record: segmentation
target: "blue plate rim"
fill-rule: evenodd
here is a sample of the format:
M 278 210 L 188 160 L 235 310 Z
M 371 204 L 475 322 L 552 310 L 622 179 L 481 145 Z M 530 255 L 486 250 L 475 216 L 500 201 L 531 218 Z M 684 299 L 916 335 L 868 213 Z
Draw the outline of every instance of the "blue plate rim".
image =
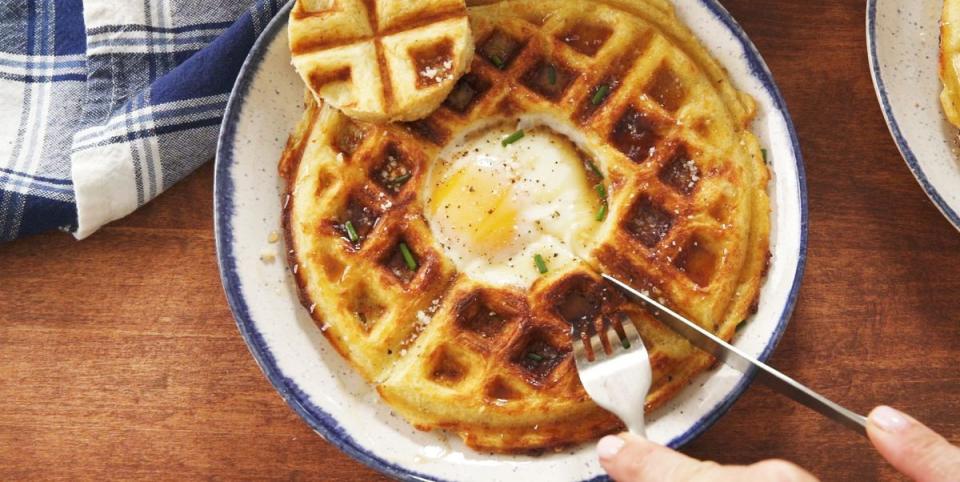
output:
M 877 50 L 876 32 L 877 26 L 876 18 L 877 0 L 867 0 L 866 29 L 869 63 L 875 89 L 888 128 L 906 164 L 928 197 L 955 228 L 960 230 L 960 213 L 953 209 L 929 180 L 912 149 L 903 134 L 899 124 L 893 112 L 881 70 Z
M 233 233 L 230 221 L 233 216 L 233 181 L 228 172 L 235 161 L 232 154 L 238 120 L 254 74 L 269 45 L 284 26 L 291 6 L 291 1 L 273 18 L 257 40 L 244 62 L 228 102 L 218 141 L 214 179 L 214 218 L 215 240 L 222 284 L 238 328 L 255 360 L 267 378 L 291 408 L 312 428 L 331 444 L 372 469 L 401 480 L 430 481 L 441 480 L 392 463 L 377 456 L 354 440 L 331 415 L 311 402 L 295 383 L 281 372 L 262 336 L 256 329 L 243 296 L 233 249 Z M 806 262 L 808 239 L 808 204 L 805 169 L 796 130 L 784 100 L 765 62 L 740 25 L 717 0 L 698 0 L 735 35 L 741 45 L 754 77 L 761 82 L 785 120 L 796 164 L 800 211 L 800 242 L 797 265 L 789 294 L 776 327 L 765 348 L 758 357 L 762 362 L 768 359 L 783 336 L 797 302 Z M 730 392 L 705 415 L 695 422 L 691 428 L 668 443 L 669 447 L 678 448 L 694 439 L 728 411 L 757 375 L 752 371 L 743 376 Z M 606 476 L 602 475 L 590 480 L 607 480 Z

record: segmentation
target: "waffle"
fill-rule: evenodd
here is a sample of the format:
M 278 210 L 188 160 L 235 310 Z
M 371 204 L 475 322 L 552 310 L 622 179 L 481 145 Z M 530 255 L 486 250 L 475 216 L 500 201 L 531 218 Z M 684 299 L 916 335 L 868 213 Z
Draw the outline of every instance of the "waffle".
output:
M 316 97 L 357 119 L 374 122 L 420 119 L 438 107 L 470 64 L 473 51 L 473 43 L 463 0 L 297 0 L 291 11 L 288 33 L 294 67 Z
M 756 137 L 748 131 L 756 110 L 751 98 L 735 90 L 724 72 L 663 1 L 604 0 L 584 5 L 566 0 L 519 0 L 470 5 L 469 19 L 478 43 L 470 73 L 462 77 L 440 108 L 421 121 L 385 125 L 363 124 L 309 98 L 304 117 L 291 137 L 278 167 L 288 186 L 282 202 L 289 257 L 302 302 L 329 341 L 378 392 L 390 407 L 421 430 L 441 429 L 457 433 L 475 450 L 525 454 L 581 443 L 621 429 L 620 421 L 594 404 L 581 388 L 571 356 L 570 325 L 595 328 L 616 319 L 635 323 L 650 352 L 654 378 L 646 409 L 660 407 L 714 361 L 602 282 L 597 273 L 605 271 L 651 293 L 726 340 L 732 338 L 737 326 L 755 310 L 769 257 L 769 172 Z M 444 148 L 483 126 L 529 118 L 570 137 L 589 158 L 582 169 L 589 173 L 594 166 L 606 183 L 609 209 L 593 235 L 595 241 L 579 261 L 563 269 L 551 269 L 527 287 L 498 286 L 480 281 L 458 270 L 434 235 L 425 213 L 427 181 Z
M 940 54 L 939 71 L 941 80 L 944 86 L 940 97 L 942 106 L 948 119 L 953 125 L 960 127 L 960 1 L 954 0 L 945 0 L 941 20 Z

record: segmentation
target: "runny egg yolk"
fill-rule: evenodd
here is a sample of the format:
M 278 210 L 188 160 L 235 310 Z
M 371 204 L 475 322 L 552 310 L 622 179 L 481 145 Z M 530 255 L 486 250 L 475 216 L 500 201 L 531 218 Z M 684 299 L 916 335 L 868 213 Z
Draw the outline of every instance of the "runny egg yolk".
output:
M 518 214 L 517 207 L 510 202 L 510 192 L 503 187 L 510 184 L 510 178 L 501 170 L 497 169 L 494 158 L 479 156 L 475 162 L 459 167 L 447 178 L 441 181 L 437 186 L 430 201 L 430 211 L 442 217 L 445 229 L 457 234 L 473 253 L 494 252 L 508 245 L 514 238 Z
M 539 254 L 551 270 L 563 269 L 586 255 L 594 242 L 600 199 L 587 177 L 583 155 L 569 139 L 544 126 L 524 130 L 524 136 L 505 146 L 502 141 L 518 130 L 514 125 L 500 125 L 474 133 L 444 150 L 434 165 L 426 187 L 426 214 L 432 230 L 447 255 L 461 272 L 479 281 L 497 285 L 529 286 L 540 274 L 533 260 Z

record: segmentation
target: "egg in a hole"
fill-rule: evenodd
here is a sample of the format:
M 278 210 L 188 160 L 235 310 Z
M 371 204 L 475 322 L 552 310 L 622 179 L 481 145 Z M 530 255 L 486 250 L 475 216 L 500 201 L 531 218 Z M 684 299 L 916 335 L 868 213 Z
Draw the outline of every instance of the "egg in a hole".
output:
M 579 262 L 595 244 L 595 234 L 605 217 L 606 188 L 595 162 L 569 138 L 544 124 L 523 120 L 501 122 L 476 129 L 447 146 L 434 162 L 424 187 L 425 213 L 430 228 L 443 250 L 459 271 L 476 280 L 496 286 L 527 287 L 546 270 L 560 270 Z

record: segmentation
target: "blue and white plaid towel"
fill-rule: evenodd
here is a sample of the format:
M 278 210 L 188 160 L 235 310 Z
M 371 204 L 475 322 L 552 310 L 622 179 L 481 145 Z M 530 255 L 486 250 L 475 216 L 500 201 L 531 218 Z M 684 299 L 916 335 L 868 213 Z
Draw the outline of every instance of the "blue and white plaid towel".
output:
M 106 223 L 129 214 L 212 158 L 221 117 L 238 71 L 252 43 L 286 0 L 0 0 L 0 241 L 59 228 L 84 238 Z

